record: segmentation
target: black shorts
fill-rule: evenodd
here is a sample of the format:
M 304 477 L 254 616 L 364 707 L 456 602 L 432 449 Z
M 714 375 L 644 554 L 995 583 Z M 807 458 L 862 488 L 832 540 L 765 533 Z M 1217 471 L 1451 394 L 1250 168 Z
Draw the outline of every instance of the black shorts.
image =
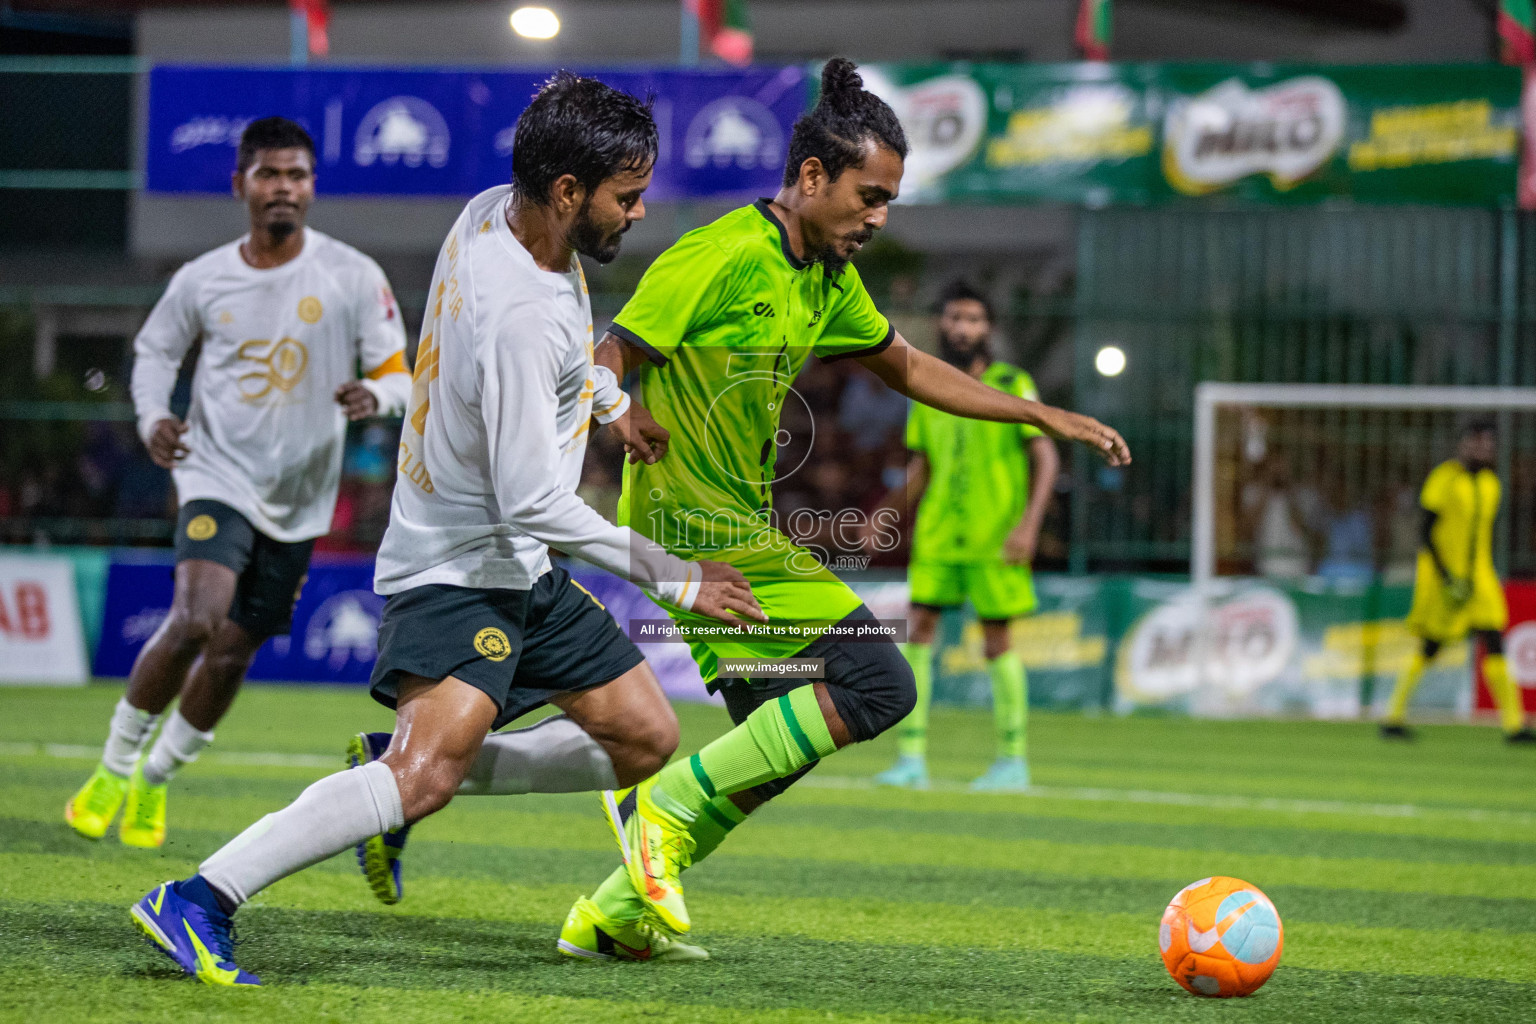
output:
M 242 514 L 222 502 L 198 498 L 183 505 L 179 511 L 175 539 L 176 562 L 192 559 L 208 560 L 227 567 L 237 574 L 237 587 L 227 618 L 253 635 L 262 637 L 290 633 L 294 608 L 306 579 L 314 541 L 280 542 L 258 531 Z
M 485 692 L 501 710 L 492 728 L 496 730 L 547 702 L 555 694 L 585 690 L 610 682 L 642 663 L 644 657 L 598 601 L 558 566 L 542 576 L 529 591 L 426 585 L 389 596 L 381 618 L 377 659 L 371 679 L 372 697 L 389 708 L 396 707 L 400 674 L 409 674 L 437 680 L 452 676 Z
M 914 689 L 911 670 L 896 644 L 888 639 L 853 640 L 840 638 L 819 638 L 794 655 L 795 659 L 823 659 L 823 679 L 829 696 L 856 743 L 871 739 L 909 712 L 911 693 Z M 723 697 L 732 720 L 738 725 L 756 708 L 802 686 L 818 681 L 792 677 L 753 678 L 718 678 L 713 686 Z M 862 604 L 838 623 L 847 626 L 879 622 L 866 606 Z
M 846 639 L 818 639 L 796 654 L 795 658 L 823 658 L 826 691 L 855 741 L 869 739 L 910 711 L 913 686 L 911 671 L 896 645 L 888 640 L 855 641 Z M 813 680 L 789 677 L 754 679 L 732 677 L 716 679 L 715 689 L 722 696 L 732 721 L 739 726 L 759 707 L 799 687 L 812 684 Z M 765 802 L 781 794 L 820 763 L 815 761 L 786 776 L 752 787 L 751 792 Z M 840 622 L 848 624 L 878 621 L 863 604 Z

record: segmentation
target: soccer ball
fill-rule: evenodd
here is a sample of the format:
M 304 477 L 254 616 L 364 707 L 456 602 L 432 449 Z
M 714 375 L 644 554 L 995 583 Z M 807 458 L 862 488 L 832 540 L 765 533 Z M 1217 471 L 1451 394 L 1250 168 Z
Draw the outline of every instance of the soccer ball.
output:
M 1280 960 L 1283 944 L 1283 927 L 1273 903 L 1256 887 L 1236 878 L 1217 876 L 1196 881 L 1179 892 L 1164 911 L 1159 930 L 1159 944 L 1164 965 L 1176 982 L 1193 994 L 1214 997 L 1246 996 L 1252 994 L 1268 980 Z

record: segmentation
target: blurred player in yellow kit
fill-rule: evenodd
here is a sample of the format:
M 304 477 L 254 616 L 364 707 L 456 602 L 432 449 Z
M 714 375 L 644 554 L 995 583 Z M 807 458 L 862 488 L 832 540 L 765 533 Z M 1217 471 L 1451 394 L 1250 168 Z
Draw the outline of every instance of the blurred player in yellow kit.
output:
M 1482 645 L 1484 677 L 1499 707 L 1506 740 L 1520 744 L 1536 743 L 1536 735 L 1526 724 L 1520 689 L 1511 677 L 1503 649 L 1503 632 L 1509 620 L 1505 597 L 1492 560 L 1492 529 L 1501 498 L 1501 484 L 1492 467 L 1496 455 L 1497 435 L 1492 421 L 1480 420 L 1468 425 L 1461 434 L 1456 457 L 1434 468 L 1421 491 L 1422 545 L 1419 550 L 1413 601 L 1406 624 L 1422 644 L 1398 679 L 1380 732 L 1384 738 L 1411 739 L 1405 720 L 1407 705 L 1426 668 L 1443 646 L 1472 634 Z

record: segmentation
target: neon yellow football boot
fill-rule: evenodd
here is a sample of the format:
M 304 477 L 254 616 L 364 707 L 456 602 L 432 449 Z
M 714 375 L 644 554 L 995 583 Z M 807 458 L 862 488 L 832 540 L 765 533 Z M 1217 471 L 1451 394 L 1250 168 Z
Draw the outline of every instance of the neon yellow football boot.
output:
M 652 799 L 655 782 L 654 776 L 633 788 L 634 810 L 625 823 L 627 862 L 631 883 L 661 925 L 675 934 L 685 934 L 692 924 L 684 900 L 680 872 L 690 864 L 695 843 L 686 826 L 658 806 Z
M 156 785 L 149 784 L 143 775 L 142 762 L 140 762 L 129 782 L 120 835 L 123 844 L 134 847 L 151 849 L 160 847 L 165 840 L 167 811 L 166 806 L 167 783 Z
M 99 762 L 93 773 L 83 786 L 66 804 L 64 811 L 65 820 L 77 833 L 88 839 L 99 840 L 106 833 L 123 802 L 129 786 L 129 779 L 114 773 Z
M 643 921 L 623 922 L 605 916 L 593 901 L 583 896 L 573 905 L 560 934 L 558 949 L 563 955 L 576 959 L 600 961 L 617 960 L 652 962 L 692 962 L 710 959 L 707 950 L 669 935 L 662 929 Z

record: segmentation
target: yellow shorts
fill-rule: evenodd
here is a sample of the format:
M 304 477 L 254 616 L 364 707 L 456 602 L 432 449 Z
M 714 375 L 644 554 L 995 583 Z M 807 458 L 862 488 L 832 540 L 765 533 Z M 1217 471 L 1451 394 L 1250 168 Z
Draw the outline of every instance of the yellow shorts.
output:
M 1421 637 L 1446 643 L 1460 640 L 1472 631 L 1504 631 L 1508 624 L 1508 609 L 1503 588 L 1491 566 L 1481 565 L 1474 568 L 1472 596 L 1463 607 L 1455 608 L 1447 600 L 1444 585 L 1428 553 L 1421 552 L 1415 578 L 1413 601 L 1406 623 L 1411 632 Z

